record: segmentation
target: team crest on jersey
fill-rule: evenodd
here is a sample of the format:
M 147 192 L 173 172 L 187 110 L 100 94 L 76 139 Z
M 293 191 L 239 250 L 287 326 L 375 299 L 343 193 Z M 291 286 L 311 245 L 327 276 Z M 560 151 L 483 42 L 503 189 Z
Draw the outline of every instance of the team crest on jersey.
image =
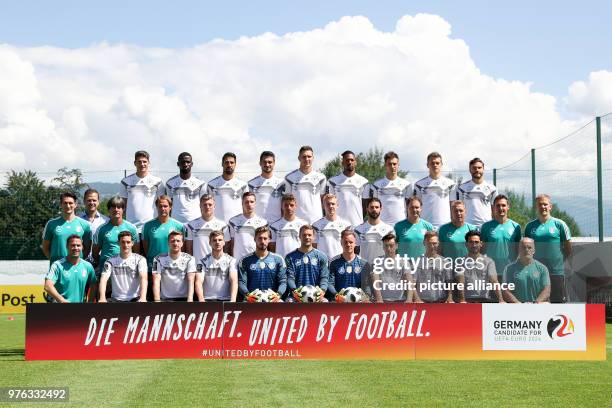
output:
M 352 273 L 353 270 L 352 265 L 351 267 L 350 265 L 346 267 L 346 272 L 348 273 Z
M 274 269 L 275 265 L 276 264 L 272 261 L 271 260 L 268 264 L 268 266 L 270 269 Z
M 448 234 L 447 232 L 447 237 L 450 238 L 453 236 L 453 232 L 449 232 Z
M 535 235 L 537 231 L 537 227 L 533 227 L 535 228 L 532 228 L 531 233 L 533 235 Z
M 308 264 L 309 262 L 309 260 L 307 256 L 304 256 L 302 260 L 302 261 L 304 264 Z
M 339 275 L 340 274 L 344 274 L 345 273 L 345 269 L 344 267 L 340 267 L 338 270 Z
M 266 266 L 265 261 L 264 263 L 263 261 L 259 263 L 260 270 L 261 269 L 265 269 Z
M 362 268 L 358 265 L 356 266 L 355 267 L 355 273 L 360 273 L 361 269 Z

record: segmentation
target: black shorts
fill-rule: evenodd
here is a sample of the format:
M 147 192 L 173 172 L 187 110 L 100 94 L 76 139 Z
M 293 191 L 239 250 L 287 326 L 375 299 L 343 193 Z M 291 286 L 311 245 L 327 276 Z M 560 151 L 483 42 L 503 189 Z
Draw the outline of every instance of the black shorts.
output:
M 163 299 L 160 301 L 165 302 L 185 302 L 187 301 L 187 297 L 183 297 L 179 298 L 171 298 Z

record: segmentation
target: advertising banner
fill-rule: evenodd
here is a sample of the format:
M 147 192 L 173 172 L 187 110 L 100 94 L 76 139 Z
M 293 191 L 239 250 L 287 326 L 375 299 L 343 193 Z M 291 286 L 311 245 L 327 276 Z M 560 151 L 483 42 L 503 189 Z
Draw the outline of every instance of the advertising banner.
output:
M 544 359 L 599 360 L 606 359 L 604 305 L 410 304 L 291 304 L 195 303 L 177 302 L 173 303 L 28 304 L 26 318 L 26 360 L 75 360 L 161 358 L 246 359 L 386 359 L 392 360 L 437 359 Z

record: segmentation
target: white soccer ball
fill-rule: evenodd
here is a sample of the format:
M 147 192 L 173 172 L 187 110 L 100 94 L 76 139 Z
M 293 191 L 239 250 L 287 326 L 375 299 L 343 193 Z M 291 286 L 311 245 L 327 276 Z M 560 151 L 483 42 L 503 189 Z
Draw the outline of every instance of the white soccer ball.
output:
M 263 291 L 261 291 L 260 301 L 259 299 L 258 302 L 277 302 L 280 300 L 280 296 L 278 293 L 271 289 L 267 289 Z
M 338 294 L 343 298 L 343 302 L 352 303 L 358 303 L 363 302 L 367 300 L 367 296 L 366 295 L 361 288 L 352 287 L 348 287 L 341 290 Z
M 321 289 L 315 286 L 311 285 L 306 285 L 296 289 L 296 291 L 299 296 L 296 300 L 303 303 L 310 303 L 319 302 L 319 294 Z

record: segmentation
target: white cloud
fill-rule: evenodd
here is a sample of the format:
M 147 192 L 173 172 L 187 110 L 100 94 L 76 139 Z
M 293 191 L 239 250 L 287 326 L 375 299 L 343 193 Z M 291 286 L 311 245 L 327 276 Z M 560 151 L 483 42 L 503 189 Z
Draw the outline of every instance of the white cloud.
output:
M 433 150 L 441 151 L 448 167 L 464 169 L 469 159 L 478 154 L 490 165 L 502 165 L 574 129 L 578 123 L 561 118 L 555 97 L 530 91 L 530 84 L 493 78 L 481 72 L 470 57 L 468 44 L 451 36 L 451 25 L 436 15 L 402 16 L 393 32 L 378 31 L 366 17 L 346 17 L 315 30 L 279 36 L 271 33 L 231 41 L 217 40 L 186 49 L 155 49 L 136 46 L 101 44 L 74 50 L 51 47 L 21 48 L 0 45 L 0 151 L 3 169 L 20 168 L 53 171 L 63 166 L 78 167 L 86 171 L 119 170 L 111 174 L 96 173 L 88 180 L 121 178 L 124 168 L 131 169 L 135 149 L 150 150 L 154 169 L 174 171 L 177 153 L 186 150 L 193 152 L 197 171 L 219 171 L 221 153 L 234 150 L 239 156 L 239 170 L 255 173 L 260 150 L 271 149 L 278 153 L 278 169 L 289 170 L 295 167 L 298 145 L 314 145 L 319 163 L 348 148 L 362 152 L 375 145 L 399 152 L 404 169 L 423 170 L 426 153 Z M 601 106 L 610 106 L 612 73 L 602 71 L 591 74 L 588 83 L 578 82 L 571 85 L 566 105 L 578 114 L 590 115 Z

